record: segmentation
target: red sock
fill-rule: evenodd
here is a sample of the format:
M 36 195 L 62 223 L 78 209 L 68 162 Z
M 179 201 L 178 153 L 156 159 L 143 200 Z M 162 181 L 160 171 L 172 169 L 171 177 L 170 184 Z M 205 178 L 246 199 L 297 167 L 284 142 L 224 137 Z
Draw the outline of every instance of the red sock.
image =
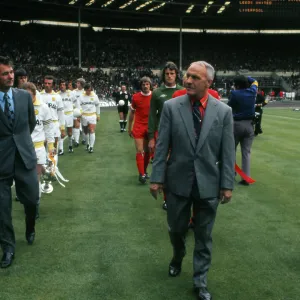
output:
M 137 153 L 136 156 L 136 162 L 139 173 L 139 174 L 143 175 L 145 174 L 144 163 L 144 157 L 142 153 Z
M 144 171 L 147 172 L 147 168 L 149 163 L 150 157 L 150 156 L 149 152 L 145 152 L 144 155 Z

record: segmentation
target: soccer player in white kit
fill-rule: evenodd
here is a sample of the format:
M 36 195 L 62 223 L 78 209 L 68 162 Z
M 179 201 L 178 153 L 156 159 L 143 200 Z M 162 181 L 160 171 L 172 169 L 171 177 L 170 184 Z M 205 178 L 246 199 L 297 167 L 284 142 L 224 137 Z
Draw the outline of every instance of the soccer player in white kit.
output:
M 74 118 L 74 122 L 73 135 L 75 142 L 74 146 L 77 147 L 79 146 L 79 141 L 81 126 L 80 118 Z M 84 90 L 83 88 L 85 84 L 85 80 L 82 78 L 78 78 L 76 82 L 77 89 L 73 90 L 74 97 L 77 99 L 78 104 L 80 96 L 84 94 Z M 86 143 L 86 138 L 84 133 L 82 130 L 82 144 L 85 145 Z
M 54 77 L 49 75 L 44 77 L 44 86 L 45 90 L 40 93 L 40 99 L 43 103 L 47 104 L 51 112 L 52 119 L 53 125 L 54 123 L 55 133 L 54 135 L 55 139 L 55 145 L 54 143 L 55 148 L 57 148 L 57 144 L 59 140 L 59 139 L 63 139 L 65 136 L 65 124 L 64 105 L 61 96 L 53 91 L 53 87 Z
M 41 196 L 41 188 L 40 177 L 42 173 L 43 167 L 46 164 L 47 156 L 45 145 L 45 141 L 47 142 L 47 146 L 49 154 L 53 155 L 55 150 L 54 147 L 54 131 L 55 129 L 54 124 L 52 121 L 52 117 L 51 112 L 48 106 L 40 101 L 39 97 L 36 94 L 36 87 L 32 82 L 27 82 L 22 85 L 22 88 L 26 90 L 31 94 L 33 102 L 36 119 L 36 125 L 34 130 L 31 135 L 32 139 L 34 145 L 37 158 L 37 172 L 39 180 L 39 201 L 37 205 L 37 213 L 36 218 L 40 217 L 39 216 L 39 208 Z
M 60 82 L 59 86 L 60 90 L 59 95 L 61 96 L 64 106 L 65 122 L 65 126 L 67 129 L 68 139 L 69 149 L 69 153 L 73 153 L 72 139 L 73 129 L 74 118 L 73 114 L 73 110 L 76 105 L 75 101 L 77 101 L 72 91 L 68 90 L 67 89 L 67 85 L 66 81 L 62 79 Z M 63 155 L 64 153 L 63 143 L 64 141 L 62 138 L 59 142 L 59 150 L 58 155 Z
M 79 106 L 80 104 L 82 111 L 82 122 L 83 130 L 86 136 L 87 145 L 86 148 L 89 153 L 93 153 L 93 151 L 95 140 L 95 134 L 96 124 L 100 119 L 100 103 L 98 98 L 96 94 L 92 90 L 91 84 L 86 84 L 84 87 L 85 93 L 80 96 Z

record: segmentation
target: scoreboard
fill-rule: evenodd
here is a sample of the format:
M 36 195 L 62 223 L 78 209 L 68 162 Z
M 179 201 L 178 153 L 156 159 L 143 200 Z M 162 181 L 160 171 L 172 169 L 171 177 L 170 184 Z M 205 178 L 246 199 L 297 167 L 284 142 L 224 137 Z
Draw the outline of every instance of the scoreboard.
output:
M 278 16 L 281 17 L 300 17 L 300 0 L 239 0 L 239 5 L 238 9 L 240 14 L 249 15 L 258 15 L 274 17 Z

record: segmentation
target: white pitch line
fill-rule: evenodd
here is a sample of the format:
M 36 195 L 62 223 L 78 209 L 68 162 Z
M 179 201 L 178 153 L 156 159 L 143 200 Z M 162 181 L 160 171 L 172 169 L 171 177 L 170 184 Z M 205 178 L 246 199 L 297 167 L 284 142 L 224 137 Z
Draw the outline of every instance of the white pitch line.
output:
M 264 116 L 273 117 L 284 119 L 295 120 L 300 121 L 300 118 L 295 118 L 283 116 L 275 115 L 271 115 L 263 114 L 263 118 Z

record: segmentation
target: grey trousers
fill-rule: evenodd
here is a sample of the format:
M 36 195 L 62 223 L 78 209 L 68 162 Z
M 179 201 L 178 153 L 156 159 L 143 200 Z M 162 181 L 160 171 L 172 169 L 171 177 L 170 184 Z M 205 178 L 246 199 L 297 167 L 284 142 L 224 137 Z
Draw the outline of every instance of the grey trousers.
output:
M 250 176 L 250 163 L 251 149 L 254 137 L 254 131 L 252 123 L 252 120 L 243 120 L 239 121 L 234 121 L 234 130 L 235 146 L 235 150 L 239 144 L 241 145 L 242 163 L 242 169 L 245 174 L 249 176 Z
M 209 199 L 200 199 L 198 188 L 195 181 L 191 194 L 188 198 L 174 194 L 167 190 L 166 189 L 167 194 L 166 194 L 168 206 L 167 215 L 170 239 L 173 247 L 173 259 L 176 261 L 181 262 L 186 253 L 185 244 L 185 236 L 188 230 L 188 225 L 191 214 L 191 208 L 193 204 L 194 218 L 194 233 L 195 243 L 193 259 L 193 266 L 194 270 L 193 277 L 193 282 L 195 287 L 207 287 L 207 274 L 211 264 L 212 242 L 212 232 L 219 200 L 215 198 Z

